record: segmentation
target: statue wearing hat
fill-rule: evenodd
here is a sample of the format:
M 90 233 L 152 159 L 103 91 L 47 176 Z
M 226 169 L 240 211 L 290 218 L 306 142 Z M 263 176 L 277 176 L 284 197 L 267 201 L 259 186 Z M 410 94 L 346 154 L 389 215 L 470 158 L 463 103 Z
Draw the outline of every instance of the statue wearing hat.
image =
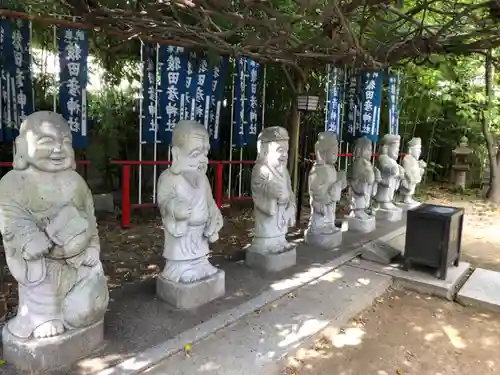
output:
M 340 229 L 335 226 L 335 218 L 336 204 L 340 200 L 342 191 L 347 186 L 345 172 L 337 172 L 335 166 L 338 156 L 338 142 L 335 132 L 320 132 L 315 147 L 316 160 L 309 174 L 309 190 L 311 210 L 311 214 L 309 224 L 305 234 L 305 239 L 306 243 L 326 248 L 334 248 L 341 244 L 342 237 L 342 233 Z
M 290 175 L 287 168 L 289 145 L 289 138 L 287 130 L 278 126 L 264 128 L 258 137 L 258 153 L 256 163 L 253 169 L 251 180 L 252 196 L 254 204 L 254 218 L 255 222 L 254 237 L 251 245 L 247 252 L 247 264 L 270 271 L 276 271 L 295 264 L 295 246 L 287 241 L 286 237 L 288 228 L 295 225 L 296 205 L 295 196 L 292 190 Z
M 376 166 L 380 173 L 380 179 L 374 199 L 376 203 L 376 216 L 391 221 L 399 221 L 402 217 L 402 210 L 394 204 L 394 198 L 395 192 L 399 187 L 401 181 L 404 176 L 404 171 L 402 167 L 398 165 L 397 161 L 400 147 L 400 135 L 387 134 L 382 138 L 380 152 L 376 161 Z
M 423 160 L 419 160 L 422 151 L 421 140 L 420 138 L 414 137 L 408 143 L 408 154 L 403 158 L 402 167 L 404 170 L 404 174 L 399 191 L 402 199 L 401 204 L 407 207 L 413 207 L 419 205 L 420 203 L 414 200 L 413 197 L 416 186 L 420 183 L 425 172 L 426 164 Z

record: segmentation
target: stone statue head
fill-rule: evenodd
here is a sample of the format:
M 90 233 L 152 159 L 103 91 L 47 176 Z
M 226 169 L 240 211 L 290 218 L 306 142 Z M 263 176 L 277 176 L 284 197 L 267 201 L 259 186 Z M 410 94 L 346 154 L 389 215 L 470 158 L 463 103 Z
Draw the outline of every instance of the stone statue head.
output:
M 258 154 L 257 159 L 275 167 L 286 167 L 288 159 L 289 143 L 289 138 L 287 130 L 278 126 L 264 128 L 259 135 L 257 144 Z
M 363 137 L 357 138 L 355 141 L 355 146 L 353 155 L 354 159 L 361 159 L 370 160 L 372 155 L 372 141 L 368 138 L 365 136 Z
M 188 172 L 197 172 L 205 174 L 208 167 L 208 153 L 210 149 L 209 136 L 207 131 L 203 125 L 195 121 L 184 120 L 177 123 L 172 134 L 172 169 L 175 173 Z
M 418 160 L 420 158 L 422 150 L 421 138 L 415 137 L 408 142 L 408 153 L 416 159 Z
M 72 145 L 72 137 L 70 128 L 66 120 L 59 114 L 49 111 L 38 111 L 26 117 L 20 126 L 19 133 L 15 141 L 15 150 L 13 164 L 13 168 L 17 170 L 25 170 L 30 166 L 41 171 L 54 173 L 76 168 L 74 151 Z
M 387 134 L 382 138 L 381 145 L 381 154 L 385 154 L 389 156 L 391 158 L 395 160 L 397 160 L 399 155 L 400 145 L 400 136 L 396 134 Z
M 318 134 L 318 139 L 315 144 L 315 148 L 316 162 L 319 164 L 326 164 L 333 165 L 337 161 L 338 155 L 338 141 L 335 132 L 327 131 Z

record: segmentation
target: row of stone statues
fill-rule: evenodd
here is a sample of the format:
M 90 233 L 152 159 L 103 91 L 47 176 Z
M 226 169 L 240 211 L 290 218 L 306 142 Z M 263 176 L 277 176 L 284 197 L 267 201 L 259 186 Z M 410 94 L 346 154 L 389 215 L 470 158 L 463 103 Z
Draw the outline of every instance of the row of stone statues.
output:
M 107 282 L 100 259 L 100 246 L 91 192 L 85 182 L 75 170 L 75 161 L 70 129 L 66 121 L 57 113 L 42 111 L 28 116 L 22 124 L 15 145 L 14 168 L 0 180 L 0 225 L 8 267 L 19 284 L 19 305 L 16 317 L 9 321 L 3 331 L 4 359 L 22 369 L 39 370 L 58 367 L 89 354 L 103 342 L 103 320 L 109 299 Z M 159 176 L 157 202 L 161 214 L 165 237 L 163 253 L 166 263 L 157 280 L 157 294 L 163 300 L 180 309 L 194 308 L 225 294 L 225 273 L 209 262 L 209 243 L 215 242 L 223 225 L 223 217 L 214 200 L 206 173 L 208 164 L 209 136 L 204 126 L 194 121 L 180 121 L 175 128 L 172 137 L 172 165 Z M 340 199 L 342 190 L 349 186 L 352 193 L 352 209 L 349 219 L 355 229 L 366 231 L 370 225 L 374 228 L 374 213 L 381 212 L 390 220 L 395 220 L 398 207 L 393 204 L 395 190 L 399 188 L 405 204 L 414 205 L 412 197 L 426 164 L 419 161 L 420 143 L 418 139 L 412 140 L 402 166 L 397 165 L 400 137 L 388 135 L 383 138 L 381 151 L 375 166 L 371 165 L 372 143 L 366 138 L 357 139 L 352 164 L 347 175 L 334 169 L 338 151 L 338 142 L 334 133 L 320 133 L 316 148 L 316 161 L 310 173 L 311 218 L 305 234 L 306 242 L 326 248 L 337 247 L 342 240 L 335 218 L 336 204 Z M 287 131 L 280 127 L 267 127 L 258 136 L 258 155 L 251 180 L 255 225 L 252 243 L 247 250 L 247 265 L 269 271 L 278 271 L 296 264 L 296 247 L 287 241 L 288 228 L 295 226 L 296 202 L 287 168 L 289 140 Z

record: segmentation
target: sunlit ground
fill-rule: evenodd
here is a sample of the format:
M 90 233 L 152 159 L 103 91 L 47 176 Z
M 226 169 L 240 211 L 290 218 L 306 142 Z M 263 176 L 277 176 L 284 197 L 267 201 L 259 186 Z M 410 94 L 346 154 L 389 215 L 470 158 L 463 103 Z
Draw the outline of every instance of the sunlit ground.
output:
M 422 296 L 411 292 L 393 291 L 378 300 L 374 307 L 369 309 L 352 321 L 344 329 L 327 331 L 312 347 L 300 350 L 288 362 L 288 366 L 278 375 L 443 375 L 500 374 L 500 358 L 497 353 L 500 342 L 500 315 L 465 307 L 433 297 Z

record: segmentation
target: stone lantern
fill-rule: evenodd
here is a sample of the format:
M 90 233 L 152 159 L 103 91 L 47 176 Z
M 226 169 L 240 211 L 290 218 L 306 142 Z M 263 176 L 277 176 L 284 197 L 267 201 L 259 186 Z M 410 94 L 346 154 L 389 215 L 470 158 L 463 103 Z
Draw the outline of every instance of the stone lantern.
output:
M 453 155 L 453 163 L 452 167 L 453 173 L 453 183 L 456 188 L 463 190 L 465 189 L 467 171 L 470 171 L 470 166 L 469 155 L 474 151 L 468 147 L 468 140 L 465 136 L 460 139 L 459 146 L 452 151 Z

